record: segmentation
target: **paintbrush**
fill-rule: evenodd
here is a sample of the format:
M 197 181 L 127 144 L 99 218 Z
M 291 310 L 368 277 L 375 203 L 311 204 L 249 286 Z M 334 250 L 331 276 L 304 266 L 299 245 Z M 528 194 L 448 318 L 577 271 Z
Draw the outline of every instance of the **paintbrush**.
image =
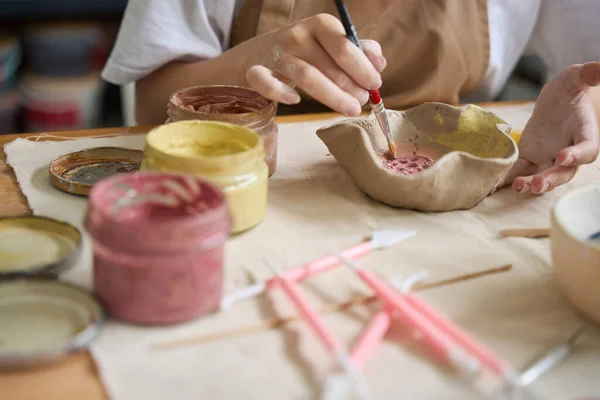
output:
M 385 152 L 386 158 L 391 159 L 396 158 L 396 144 L 391 136 L 391 130 L 385 108 L 380 94 L 378 90 L 369 90 L 369 101 L 372 109 L 386 139 L 387 140 L 389 152 Z M 349 13 L 343 0 L 334 0 L 348 39 L 356 45 L 360 50 L 364 52 L 361 44 L 359 40 L 354 26 L 351 20 Z

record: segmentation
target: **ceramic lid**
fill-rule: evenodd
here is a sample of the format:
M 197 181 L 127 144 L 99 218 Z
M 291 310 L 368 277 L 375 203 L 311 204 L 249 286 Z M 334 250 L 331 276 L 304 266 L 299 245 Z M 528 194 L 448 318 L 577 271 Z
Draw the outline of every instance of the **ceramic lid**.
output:
M 0 368 L 10 368 L 34 366 L 54 361 L 72 352 L 86 348 L 97 336 L 105 318 L 104 312 L 98 301 L 84 290 L 69 284 L 48 280 L 12 280 L 0 282 Z
M 78 261 L 81 253 L 82 235 L 79 229 L 67 223 L 44 217 L 27 216 L 23 217 L 0 218 L 0 280 L 8 278 L 43 276 L 54 276 L 74 266 Z

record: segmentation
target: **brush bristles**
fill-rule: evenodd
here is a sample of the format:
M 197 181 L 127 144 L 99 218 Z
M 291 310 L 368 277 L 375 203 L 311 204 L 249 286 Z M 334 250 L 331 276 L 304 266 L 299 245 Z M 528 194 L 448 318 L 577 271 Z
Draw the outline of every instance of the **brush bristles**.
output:
M 389 145 L 389 149 L 390 151 L 394 156 L 395 157 L 397 149 L 397 146 L 395 142 L 393 141 L 391 141 Z

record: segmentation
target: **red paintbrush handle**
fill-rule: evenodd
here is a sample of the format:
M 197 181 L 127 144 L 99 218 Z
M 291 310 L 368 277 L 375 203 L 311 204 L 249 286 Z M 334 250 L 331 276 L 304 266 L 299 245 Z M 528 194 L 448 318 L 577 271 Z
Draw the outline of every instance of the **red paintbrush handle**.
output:
M 369 93 L 369 99 L 371 104 L 378 104 L 382 101 L 381 96 L 378 90 L 370 90 Z

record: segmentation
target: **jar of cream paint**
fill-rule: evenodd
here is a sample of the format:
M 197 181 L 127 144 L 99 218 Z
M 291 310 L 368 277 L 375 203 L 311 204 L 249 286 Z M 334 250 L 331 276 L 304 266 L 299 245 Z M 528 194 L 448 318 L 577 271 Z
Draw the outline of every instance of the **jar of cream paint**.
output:
M 236 233 L 252 228 L 263 220 L 266 211 L 268 183 L 268 169 L 264 159 L 264 151 L 263 138 L 253 130 L 239 125 L 212 121 L 180 121 L 157 127 L 148 133 L 145 143 L 144 160 L 141 166 L 141 171 L 156 171 L 188 174 L 198 176 L 211 182 L 225 193 L 233 222 L 232 231 Z
M 183 89 L 172 94 L 169 101 L 167 112 L 169 116 L 168 122 L 174 122 L 184 120 L 200 120 L 217 121 L 238 124 L 254 130 L 263 137 L 265 153 L 265 160 L 269 169 L 269 176 L 273 175 L 276 169 L 277 157 L 278 126 L 274 118 L 277 111 L 277 103 L 267 99 L 254 90 L 248 88 L 233 86 L 217 85 L 213 86 L 200 86 Z
M 166 324 L 186 321 L 217 310 L 222 294 L 224 244 L 230 232 L 231 222 L 224 194 L 214 186 L 196 177 L 169 174 L 136 172 L 117 175 L 95 184 L 89 195 L 89 206 L 84 225 L 91 236 L 93 244 L 93 261 L 94 291 L 111 316 L 131 322 L 146 324 Z

